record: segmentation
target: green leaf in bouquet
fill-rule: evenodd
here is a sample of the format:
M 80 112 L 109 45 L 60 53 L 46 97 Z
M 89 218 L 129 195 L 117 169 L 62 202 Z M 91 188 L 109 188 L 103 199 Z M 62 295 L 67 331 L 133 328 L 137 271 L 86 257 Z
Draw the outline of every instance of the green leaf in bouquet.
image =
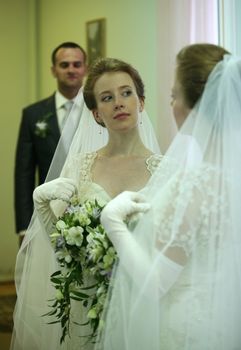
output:
M 72 298 L 72 295 L 76 296 L 80 298 L 80 300 L 84 299 L 88 299 L 89 297 L 89 295 L 87 294 L 75 291 L 71 291 L 70 297 Z
M 85 324 L 79 326 L 90 325 L 90 334 L 82 336 L 92 343 L 96 336 L 102 313 L 104 302 L 110 282 L 110 272 L 115 262 L 116 254 L 110 251 L 109 248 L 114 249 L 113 246 L 100 222 L 100 215 L 103 208 L 97 200 L 81 203 L 76 200 L 76 195 L 69 207 L 53 226 L 53 230 L 51 243 L 56 253 L 57 260 L 59 263 L 59 269 L 51 275 L 50 280 L 56 290 L 55 301 L 49 306 L 53 309 L 45 315 L 55 317 L 54 323 L 61 323 L 62 332 L 60 343 L 64 342 L 66 336 L 71 334 L 69 331 L 71 322 L 79 324 L 76 320 L 72 319 L 71 310 L 73 304 L 70 300 L 75 300 L 74 306 L 75 308 L 79 305 L 85 308 L 87 317 L 91 315 Z M 70 229 L 79 226 L 81 226 L 77 229 Z M 76 234 L 78 236 L 67 236 Z M 88 290 L 88 294 L 84 292 Z

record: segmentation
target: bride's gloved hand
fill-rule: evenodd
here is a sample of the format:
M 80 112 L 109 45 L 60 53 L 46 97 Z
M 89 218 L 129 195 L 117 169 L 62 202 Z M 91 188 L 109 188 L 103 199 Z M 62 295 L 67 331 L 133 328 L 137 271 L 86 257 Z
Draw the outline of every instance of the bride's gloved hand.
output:
M 154 251 L 153 257 L 148 251 L 148 247 L 137 239 L 138 231 L 134 237 L 128 229 L 124 221 L 129 215 L 146 211 L 150 208 L 150 204 L 147 203 L 144 196 L 139 193 L 129 192 L 123 192 L 107 204 L 103 210 L 101 216 L 101 222 L 104 227 L 116 250 L 120 259 L 120 263 L 130 275 L 131 278 L 141 289 L 145 280 L 148 279 L 148 284 L 153 283 L 153 286 L 158 286 L 159 291 L 158 296 L 161 297 L 167 293 L 179 276 L 183 268 L 184 267 L 176 263 L 161 252 L 157 247 L 153 247 Z M 152 241 L 154 237 L 150 237 L 150 241 Z M 147 230 L 146 235 L 150 234 Z
M 128 237 L 130 233 L 124 221 L 133 214 L 136 214 L 146 212 L 150 207 L 149 203 L 146 202 L 145 198 L 142 194 L 135 192 L 125 191 L 120 194 L 108 203 L 102 211 L 101 216 L 101 222 L 117 251 L 121 250 L 122 245 L 128 244 Z
M 69 202 L 72 196 L 76 193 L 77 189 L 75 181 L 72 179 L 61 177 L 54 180 L 45 183 L 35 188 L 33 194 L 33 198 L 34 206 L 37 212 L 39 217 L 42 221 L 46 229 L 55 217 L 50 207 L 50 201 L 58 199 L 67 202 Z

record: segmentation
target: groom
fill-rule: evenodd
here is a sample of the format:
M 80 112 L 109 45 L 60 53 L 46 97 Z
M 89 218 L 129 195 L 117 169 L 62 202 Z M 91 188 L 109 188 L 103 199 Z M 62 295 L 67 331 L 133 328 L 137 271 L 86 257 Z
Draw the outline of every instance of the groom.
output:
M 54 49 L 52 53 L 52 65 L 51 70 L 54 77 L 57 81 L 57 91 L 51 96 L 45 99 L 35 103 L 23 109 L 16 150 L 15 165 L 14 199 L 16 232 L 20 235 L 20 245 L 30 221 L 33 211 L 33 205 L 32 194 L 35 186 L 44 182 L 58 142 L 66 113 L 64 105 L 69 101 L 73 101 L 82 85 L 84 77 L 86 73 L 86 54 L 82 47 L 75 43 L 71 42 L 64 42 Z

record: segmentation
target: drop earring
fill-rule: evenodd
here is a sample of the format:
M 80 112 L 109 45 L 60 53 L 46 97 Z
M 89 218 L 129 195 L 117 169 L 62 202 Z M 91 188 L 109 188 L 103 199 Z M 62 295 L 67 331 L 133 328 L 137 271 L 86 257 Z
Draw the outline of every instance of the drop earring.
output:
M 101 122 L 102 121 L 98 120 L 99 116 L 98 112 L 96 112 L 95 119 L 99 126 L 99 132 L 98 132 L 100 136 L 102 133 L 102 127 Z
M 139 115 L 139 123 L 141 127 L 143 123 L 142 120 L 142 112 L 140 112 Z

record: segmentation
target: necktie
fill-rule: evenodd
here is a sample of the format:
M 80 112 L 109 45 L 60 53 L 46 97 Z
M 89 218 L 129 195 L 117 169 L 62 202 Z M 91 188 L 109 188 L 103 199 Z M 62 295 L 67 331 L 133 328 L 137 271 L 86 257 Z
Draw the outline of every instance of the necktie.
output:
M 70 101 L 65 102 L 65 104 L 61 107 L 64 108 L 64 116 L 61 123 L 61 130 L 63 130 L 64 126 L 69 114 L 71 109 L 73 105 L 73 101 L 72 100 L 68 100 Z

